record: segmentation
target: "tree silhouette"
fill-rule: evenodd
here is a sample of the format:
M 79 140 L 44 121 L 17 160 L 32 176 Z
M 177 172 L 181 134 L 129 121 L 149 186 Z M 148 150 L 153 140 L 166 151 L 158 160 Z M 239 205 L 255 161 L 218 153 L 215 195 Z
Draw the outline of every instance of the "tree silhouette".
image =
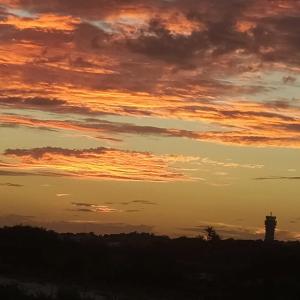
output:
M 212 226 L 207 226 L 204 230 L 206 233 L 206 239 L 209 241 L 217 241 L 221 239 L 219 235 L 216 231 Z
M 222 239 L 211 225 L 203 229 L 203 237 L 181 237 L 171 238 L 145 233 L 128 233 L 100 235 L 64 233 L 57 233 L 48 230 L 26 226 L 0 227 L 0 300 L 86 300 L 98 295 L 104 299 L 112 299 L 133 300 L 178 300 L 187 299 L 191 300 L 206 299 L 300 299 L 300 255 L 300 241 L 277 241 L 273 243 L 265 243 L 261 240 L 248 240 Z M 49 283 L 53 288 L 51 294 L 47 292 Z

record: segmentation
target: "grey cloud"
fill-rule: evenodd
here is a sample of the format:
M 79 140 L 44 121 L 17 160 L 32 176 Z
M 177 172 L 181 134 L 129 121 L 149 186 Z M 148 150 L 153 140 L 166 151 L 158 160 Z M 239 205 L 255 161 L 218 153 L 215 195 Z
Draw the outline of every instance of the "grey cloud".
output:
M 0 186 L 15 187 L 23 187 L 24 185 L 13 183 L 5 182 L 7 183 L 0 183 Z
M 295 83 L 297 79 L 295 77 L 291 76 L 284 76 L 282 79 L 283 83 L 287 84 L 291 84 Z
M 273 176 L 269 177 L 257 177 L 253 179 L 255 180 L 300 180 L 300 176 Z
M 0 176 L 32 176 L 33 174 L 20 171 L 16 171 L 4 170 L 0 170 Z M 0 166 L 1 168 L 1 164 Z
M 124 212 L 131 213 L 139 212 L 142 210 L 134 209 L 129 209 L 131 210 L 127 210 Z
M 76 202 L 72 202 L 71 204 L 75 206 L 76 206 L 83 207 L 81 206 L 86 207 L 91 207 L 95 204 L 90 203 Z
M 96 212 L 92 209 L 86 208 L 77 208 L 73 209 L 69 209 L 69 211 L 80 212 L 92 213 Z
M 41 147 L 43 148 L 23 149 L 9 149 L 5 150 L 4 155 L 13 155 L 22 157 L 23 156 L 30 156 L 36 159 L 38 159 L 42 158 L 45 154 L 49 153 L 54 154 L 60 154 L 66 156 L 71 156 L 80 157 L 81 155 L 91 153 L 91 154 L 96 153 L 102 153 L 110 149 L 106 148 L 100 147 L 99 148 L 89 149 L 78 150 L 74 149 L 68 149 L 56 147 Z
M 130 202 L 135 203 L 142 204 L 151 205 L 156 205 L 157 203 L 151 201 L 145 200 L 134 200 Z

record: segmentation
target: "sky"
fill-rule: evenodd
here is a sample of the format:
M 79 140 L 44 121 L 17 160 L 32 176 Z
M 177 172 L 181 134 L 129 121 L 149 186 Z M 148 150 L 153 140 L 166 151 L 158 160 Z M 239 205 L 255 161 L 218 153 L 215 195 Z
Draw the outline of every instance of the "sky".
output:
M 0 0 L 0 225 L 30 224 L 62 231 L 108 233 L 143 231 L 174 236 L 198 236 L 206 225 L 212 225 L 224 237 L 255 239 L 263 237 L 263 220 L 271 210 L 278 220 L 277 239 L 300 239 L 300 85 L 300 0 L 69 0 Z

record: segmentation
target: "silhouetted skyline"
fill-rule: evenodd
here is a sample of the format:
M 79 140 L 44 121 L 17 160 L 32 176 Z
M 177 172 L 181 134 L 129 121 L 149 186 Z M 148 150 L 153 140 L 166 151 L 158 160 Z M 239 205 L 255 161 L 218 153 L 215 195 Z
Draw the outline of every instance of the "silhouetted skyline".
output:
M 27 300 L 108 300 L 116 299 L 123 300 L 181 300 L 185 299 L 196 300 L 200 298 L 221 299 L 256 299 L 298 299 L 300 294 L 299 285 L 299 261 L 300 241 L 289 242 L 277 241 L 270 243 L 261 240 L 244 240 L 222 239 L 212 227 L 206 227 L 206 235 L 192 238 L 182 237 L 172 239 L 166 236 L 135 232 L 124 234 L 98 235 L 91 233 L 74 234 L 70 233 L 59 234 L 53 231 L 26 226 L 0 227 L 0 299 Z

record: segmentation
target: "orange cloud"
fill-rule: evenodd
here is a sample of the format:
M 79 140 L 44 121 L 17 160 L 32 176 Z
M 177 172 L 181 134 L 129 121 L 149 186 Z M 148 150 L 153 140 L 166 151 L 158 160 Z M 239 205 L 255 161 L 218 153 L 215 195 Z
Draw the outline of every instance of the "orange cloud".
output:
M 145 152 L 136 152 L 105 148 L 90 149 L 82 150 L 71 150 L 67 149 L 46 147 L 47 148 L 23 149 L 9 149 L 5 151 L 5 155 L 7 162 L 0 167 L 3 171 L 11 171 L 15 172 L 22 171 L 22 175 L 26 173 L 30 175 L 71 177 L 85 179 L 117 180 L 134 181 L 141 181 L 164 182 L 193 180 L 194 179 L 182 173 L 178 167 L 173 166 L 177 161 L 182 162 L 182 157 L 163 155 L 160 156 Z M 186 158 L 187 161 L 197 158 Z
M 49 120 L 42 120 L 36 119 L 15 115 L 0 115 L 0 123 L 3 126 L 22 126 L 32 128 L 44 129 L 49 130 L 67 130 L 84 132 L 94 133 L 96 138 L 106 140 L 116 141 L 120 141 L 120 139 L 115 138 L 109 135 L 105 133 L 110 133 L 109 126 L 104 126 L 109 124 L 105 122 L 101 128 L 101 124 L 95 124 L 91 124 L 80 122 L 71 121 Z
M 31 29 L 31 28 L 48 31 L 53 30 L 74 30 L 75 25 L 80 23 L 80 19 L 73 18 L 69 16 L 61 16 L 53 14 L 43 14 L 33 18 L 25 17 L 22 18 L 14 15 L 9 15 L 5 20 L 0 20 L 0 24 L 12 25 L 19 29 Z
M 281 71 L 299 73 L 299 46 L 294 31 L 300 24 L 294 13 L 300 6 L 293 1 L 251 1 L 241 2 L 237 6 L 235 1 L 168 1 L 152 0 L 147 2 L 135 0 L 122 2 L 114 0 L 108 5 L 107 1 L 87 1 L 84 5 L 81 1 L 69 0 L 53 2 L 32 0 L 4 1 L 1 11 L 0 63 L 1 89 L 0 104 L 2 108 L 19 109 L 32 109 L 61 114 L 75 113 L 89 115 L 114 115 L 199 121 L 220 126 L 220 131 L 190 132 L 183 129 L 155 130 L 163 136 L 179 136 L 202 140 L 242 145 L 299 147 L 299 129 L 300 111 L 297 105 L 275 105 L 262 101 L 271 89 L 263 79 L 256 84 L 250 79 L 245 83 L 237 83 L 242 75 L 253 74 L 260 76 L 266 71 Z M 88 125 L 73 122 L 30 120 L 19 116 L 18 120 L 2 116 L 2 122 L 31 127 L 39 127 L 63 130 L 74 130 L 99 133 L 99 137 L 106 139 L 112 138 L 101 127 L 93 128 Z M 297 78 L 294 73 L 283 78 Z M 248 96 L 257 97 L 257 101 L 251 100 Z M 271 7 L 265 12 L 266 7 Z
M 122 140 L 122 134 L 153 135 L 164 137 L 176 137 L 188 138 L 198 140 L 244 145 L 267 146 L 300 147 L 300 136 L 299 132 L 300 124 L 297 108 L 287 106 L 281 108 L 278 113 L 278 104 L 274 103 L 269 105 L 247 102 L 239 102 L 223 105 L 216 102 L 212 102 L 191 106 L 191 104 L 179 108 L 176 102 L 177 107 L 167 106 L 162 101 L 157 105 L 162 105 L 159 111 L 150 106 L 148 108 L 145 104 L 141 109 L 151 115 L 161 118 L 168 116 L 172 116 L 172 118 L 178 118 L 194 120 L 199 120 L 219 126 L 219 130 L 210 131 L 192 131 L 176 128 L 164 128 L 106 121 L 90 118 L 83 121 L 63 120 L 42 120 L 16 115 L 0 115 L 0 123 L 4 126 L 24 126 L 34 128 L 54 130 L 71 130 L 89 134 L 96 138 L 114 141 L 118 141 Z M 70 112 L 76 107 L 75 103 L 68 107 L 64 101 L 39 98 L 17 99 L 7 99 L 4 103 L 8 103 L 16 101 L 28 106 L 28 108 L 40 107 L 60 112 L 65 110 Z M 140 113 L 137 108 L 131 112 L 128 108 L 124 114 L 135 115 Z M 85 107 L 84 112 L 92 112 L 95 108 Z M 106 108 L 104 102 L 101 110 Z M 122 107 L 119 101 L 119 109 Z M 113 105 L 115 101 L 111 101 Z

